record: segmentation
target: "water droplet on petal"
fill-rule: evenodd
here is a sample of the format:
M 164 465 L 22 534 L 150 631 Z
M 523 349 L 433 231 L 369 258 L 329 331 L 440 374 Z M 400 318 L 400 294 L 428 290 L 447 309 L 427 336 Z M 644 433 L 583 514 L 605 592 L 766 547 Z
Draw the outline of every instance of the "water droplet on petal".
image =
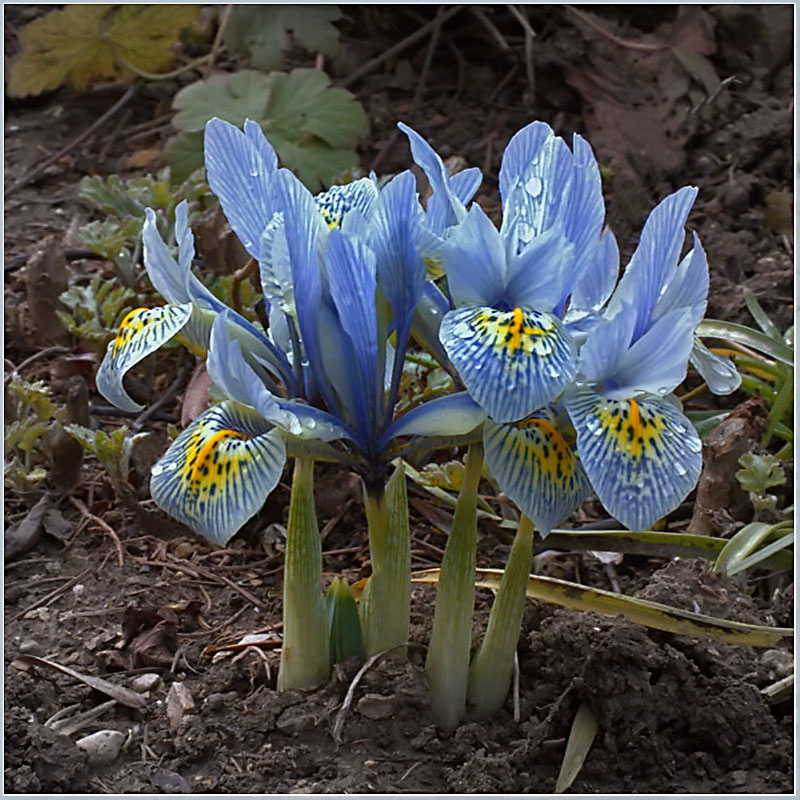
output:
M 686 444 L 689 449 L 695 452 L 699 452 L 702 448 L 702 444 L 699 439 L 693 436 L 687 439 Z
M 159 464 L 155 464 L 152 468 L 151 472 L 152 476 L 159 476 L 163 471 L 163 467 Z
M 554 378 L 558 378 L 561 376 L 561 372 L 560 368 L 556 365 L 548 362 L 545 366 L 545 371 L 549 377 Z
M 542 180 L 538 176 L 534 176 L 529 179 L 525 185 L 525 189 L 530 196 L 534 198 L 538 197 L 541 193 L 543 188 Z
M 679 462 L 673 462 L 673 468 L 675 472 L 678 476 L 682 476 L 686 475 L 687 471 L 685 466 Z

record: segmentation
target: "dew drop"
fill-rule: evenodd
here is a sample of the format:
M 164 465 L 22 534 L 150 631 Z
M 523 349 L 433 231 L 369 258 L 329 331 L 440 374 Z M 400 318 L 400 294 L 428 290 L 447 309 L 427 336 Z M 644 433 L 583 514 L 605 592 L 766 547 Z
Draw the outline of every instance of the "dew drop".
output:
M 702 444 L 700 440 L 693 436 L 687 439 L 686 444 L 689 449 L 695 452 L 699 452 L 702 448 Z
M 543 184 L 540 178 L 536 176 L 534 176 L 529 179 L 525 185 L 525 189 L 530 196 L 534 198 L 538 197 L 541 193 L 543 188 Z
M 673 462 L 673 468 L 675 472 L 678 476 L 683 476 L 687 474 L 687 470 L 685 466 L 679 462 Z
M 163 467 L 161 465 L 157 464 L 152 467 L 151 472 L 152 476 L 157 476 L 161 475 L 163 471 Z
M 548 362 L 545 366 L 545 370 L 548 376 L 552 378 L 559 378 L 561 375 L 561 371 L 557 365 Z

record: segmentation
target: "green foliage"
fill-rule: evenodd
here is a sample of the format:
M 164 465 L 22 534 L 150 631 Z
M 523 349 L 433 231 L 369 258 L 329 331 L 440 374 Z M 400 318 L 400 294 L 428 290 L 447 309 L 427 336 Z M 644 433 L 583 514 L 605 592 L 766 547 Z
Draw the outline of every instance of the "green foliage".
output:
M 294 42 L 311 52 L 319 52 L 327 56 L 335 55 L 339 45 L 339 31 L 332 23 L 341 17 L 340 9 L 334 5 L 235 5 L 225 31 L 225 44 L 229 51 L 248 56 L 254 66 L 266 72 L 279 68 L 282 64 L 284 53 Z
M 114 279 L 104 281 L 96 275 L 88 285 L 74 284 L 65 292 L 60 295 L 60 300 L 69 309 L 68 313 L 57 309 L 56 313 L 68 332 L 96 346 L 98 354 L 102 354 L 107 343 L 114 335 L 125 314 L 132 309 L 131 302 L 137 296 L 132 290 L 118 285 Z
M 397 407 L 397 415 L 402 415 L 418 405 L 434 398 L 452 391 L 454 386 L 452 378 L 436 361 L 433 357 L 423 352 L 409 352 L 406 356 L 398 392 Z
M 739 458 L 739 464 L 744 468 L 736 472 L 736 477 L 743 489 L 749 492 L 757 517 L 774 512 L 777 506 L 777 497 L 767 492 L 771 487 L 782 486 L 786 480 L 785 473 L 780 461 L 777 457 L 769 453 L 761 455 L 752 453 L 746 453 Z
M 127 426 L 121 426 L 108 433 L 101 430 L 92 430 L 80 425 L 73 424 L 64 426 L 68 433 L 80 443 L 86 451 L 98 458 L 108 474 L 115 487 L 119 487 L 126 483 L 128 478 L 131 452 L 134 444 L 137 440 L 149 434 L 143 433 L 130 435 Z
M 57 406 L 52 402 L 49 387 L 43 382 L 28 383 L 15 373 L 6 381 L 4 395 L 4 486 L 19 492 L 31 491 L 41 485 L 48 475 L 48 471 L 43 465 L 46 453 L 43 438 L 49 431 L 57 412 Z
M 336 577 L 331 584 L 326 595 L 326 604 L 330 634 L 330 656 L 332 665 L 345 662 L 352 657 L 364 661 L 364 647 L 358 610 L 351 588 L 347 581 Z
M 140 70 L 154 72 L 167 67 L 174 59 L 173 49 L 181 30 L 196 20 L 199 8 L 192 5 L 149 5 L 71 4 L 59 10 L 54 10 L 24 26 L 18 34 L 23 49 L 11 68 L 7 89 L 10 95 L 18 97 L 34 95 L 66 85 L 82 90 L 101 78 L 130 79 L 135 76 L 124 64 Z
M 108 217 L 102 221 L 88 223 L 79 230 L 88 248 L 112 262 L 127 285 L 133 285 L 137 276 L 136 264 L 140 249 L 140 241 L 145 209 L 149 207 L 164 212 L 157 217 L 165 241 L 171 241 L 176 206 L 184 199 L 189 202 L 190 216 L 200 208 L 203 198 L 210 193 L 201 173 L 197 172 L 178 185 L 173 182 L 170 168 L 164 168 L 155 175 L 123 180 L 117 175 L 84 177 L 79 184 L 79 196 L 90 206 L 104 213 Z
M 747 569 L 757 566 L 768 569 L 767 559 L 781 550 L 792 545 L 794 533 L 792 520 L 771 525 L 761 522 L 753 522 L 745 526 L 732 537 L 721 551 L 714 565 L 715 571 L 723 571 L 732 576 Z M 765 542 L 769 542 L 765 547 L 760 546 Z
M 219 117 L 240 127 L 248 117 L 259 122 L 283 164 L 296 172 L 299 178 L 313 191 L 331 184 L 337 176 L 357 165 L 358 159 L 353 149 L 360 138 L 368 132 L 368 122 L 364 109 L 350 92 L 330 86 L 330 79 L 325 73 L 312 69 L 296 69 L 289 73 L 276 72 L 269 74 L 246 70 L 227 75 L 216 75 L 205 81 L 199 81 L 184 88 L 174 97 L 173 106 L 177 113 L 172 124 L 181 132 L 169 142 L 166 155 L 175 172 L 182 175 L 203 165 L 202 132 L 208 119 Z

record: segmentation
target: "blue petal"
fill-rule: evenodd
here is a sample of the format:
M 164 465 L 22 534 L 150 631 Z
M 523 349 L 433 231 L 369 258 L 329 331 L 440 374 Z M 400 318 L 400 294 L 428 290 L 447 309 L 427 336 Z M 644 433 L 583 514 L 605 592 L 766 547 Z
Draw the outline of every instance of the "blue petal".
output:
M 157 229 L 155 212 L 148 207 L 145 211 L 145 221 L 142 232 L 143 240 L 143 260 L 149 277 L 155 288 L 169 303 L 178 304 L 189 302 L 190 298 L 186 284 L 186 271 L 175 261 Z M 185 235 L 178 239 L 182 245 L 185 241 Z M 191 251 L 193 254 L 194 248 L 192 239 Z M 181 262 L 185 262 L 185 257 L 180 257 Z M 176 219 L 176 230 L 178 224 Z
M 465 207 L 469 204 L 480 185 L 482 178 L 482 174 L 479 168 L 473 167 L 459 171 L 450 177 L 450 187 L 453 193 Z
M 631 344 L 637 315 L 635 306 L 626 302 L 621 304 L 617 314 L 613 317 L 601 319 L 590 331 L 580 350 L 578 370 L 582 380 L 591 383 L 599 384 L 614 375 Z
M 454 305 L 496 305 L 503 297 L 506 267 L 506 254 L 500 235 L 492 222 L 479 205 L 473 205 L 464 222 L 456 228 L 445 242 L 442 253 L 443 265 L 448 277 L 448 288 Z
M 499 182 L 503 211 L 505 216 L 509 197 L 517 185 L 546 140 L 553 135 L 553 131 L 547 124 L 538 121 L 529 124 L 516 133 L 509 142 L 504 152 L 499 177 Z
M 274 153 L 262 133 L 260 138 L 252 122 L 244 132 L 224 120 L 214 118 L 207 123 L 205 131 L 205 162 L 208 182 L 213 192 L 218 198 L 231 227 L 252 257 L 258 258 L 260 234 L 275 212 L 270 183 L 275 171 L 276 161 Z
M 278 159 L 274 149 L 267 139 L 260 124 L 256 121 L 247 118 L 244 123 L 244 132 L 246 137 L 269 172 L 274 172 L 278 167 Z
M 572 513 L 591 493 L 591 487 L 577 458 L 555 426 L 551 415 L 540 410 L 533 417 L 512 425 L 499 425 L 489 420 L 484 425 L 484 459 L 502 490 L 534 524 L 543 537 Z
M 217 316 L 212 328 L 206 367 L 211 380 L 231 399 L 243 405 L 252 407 L 263 419 L 283 428 L 294 434 L 300 433 L 300 428 L 295 419 L 281 410 L 276 399 L 263 383 L 254 369 L 245 360 L 242 354 L 240 341 L 229 339 L 230 319 L 229 311 Z
M 291 266 L 282 213 L 276 213 L 264 229 L 261 235 L 259 251 L 259 267 L 263 294 L 272 307 L 276 307 L 284 313 L 295 315 L 294 291 L 292 284 Z
M 432 281 L 426 281 L 412 319 L 411 332 L 412 337 L 443 366 L 449 365 L 449 360 L 439 338 L 439 331 L 443 317 L 450 309 L 450 304 L 445 296 Z
M 681 262 L 657 302 L 652 318 L 655 320 L 674 309 L 688 309 L 691 313 L 691 324 L 694 329 L 702 320 L 705 314 L 709 282 L 708 266 L 706 256 L 697 234 L 693 233 L 693 249 Z
M 128 395 L 123 386 L 123 377 L 128 370 L 164 344 L 185 326 L 192 313 L 191 303 L 150 309 L 144 308 L 133 309 L 123 320 L 115 339 L 109 343 L 106 353 L 95 378 L 98 391 L 111 403 L 124 410 L 131 412 L 140 411 L 145 407 L 137 403 Z
M 527 306 L 537 310 L 551 311 L 564 300 L 573 285 L 573 276 L 570 268 L 574 261 L 574 248 L 557 229 L 552 229 L 537 236 L 517 255 L 512 255 L 509 261 L 508 272 L 503 299 L 503 304 L 510 308 Z
M 348 213 L 353 210 L 358 211 L 366 219 L 370 218 L 374 204 L 378 198 L 378 190 L 373 180 L 369 178 L 363 178 L 346 184 L 333 186 L 327 191 L 317 194 L 314 199 L 324 220 L 330 228 L 339 227 Z
M 695 336 L 694 345 L 690 357 L 690 361 L 714 394 L 721 395 L 731 394 L 739 388 L 742 380 L 741 375 L 734 364 L 729 358 L 713 353 Z
M 525 417 L 557 396 L 575 377 L 577 356 L 575 345 L 561 322 L 552 315 L 527 309 L 502 312 L 486 307 L 467 306 L 450 312 L 444 316 L 439 337 L 471 396 L 498 422 L 516 421 Z
M 570 308 L 594 311 L 602 307 L 611 295 L 618 277 L 620 260 L 618 246 L 614 235 L 609 228 L 602 235 L 597 242 L 586 251 L 586 263 L 577 282 L 572 288 Z
M 577 445 L 582 464 L 599 498 L 610 513 L 631 530 L 645 530 L 678 506 L 695 486 L 701 471 L 701 442 L 691 423 L 669 401 L 654 399 L 609 400 L 583 389 L 566 398 L 567 409 L 577 432 Z
M 230 402 L 223 402 L 205 412 L 179 435 L 159 462 L 153 467 L 150 486 L 153 498 L 160 507 L 214 544 L 223 545 L 257 512 L 280 479 L 286 458 L 285 444 L 279 433 L 253 412 Z
M 375 254 L 362 242 L 351 238 L 337 230 L 332 230 L 329 236 L 325 256 L 325 262 L 331 296 L 336 307 L 340 323 L 352 342 L 357 358 L 356 368 L 361 376 L 360 388 L 367 393 L 366 407 L 371 410 L 374 422 L 379 397 L 383 391 L 383 381 L 378 382 L 378 350 L 375 296 L 376 289 Z M 365 420 L 360 427 L 366 431 L 367 425 Z
M 647 392 L 662 396 L 671 392 L 686 376 L 688 358 L 692 349 L 694 329 L 690 312 L 686 309 L 675 309 L 657 320 L 648 331 L 625 352 L 612 375 L 607 376 L 607 384 L 602 393 L 609 398 L 622 399 L 643 392 Z M 599 335 L 596 330 L 592 336 Z
M 385 446 L 391 439 L 402 436 L 458 436 L 469 433 L 486 419 L 486 411 L 482 408 L 465 392 L 461 392 L 428 401 L 410 411 L 395 422 L 385 433 L 381 446 Z
M 406 329 L 422 292 L 425 280 L 426 267 L 418 252 L 416 242 L 417 230 L 422 220 L 422 210 L 417 200 L 415 179 L 411 172 L 407 171 L 395 177 L 383 188 L 377 202 L 369 233 L 369 244 L 376 254 L 377 275 L 378 283 L 390 302 L 398 331 Z
M 410 127 L 401 122 L 397 125 L 408 137 L 414 161 L 424 172 L 431 186 L 434 196 L 440 198 L 437 202 L 442 204 L 441 210 L 437 213 L 441 216 L 435 232 L 442 233 L 444 229 L 462 221 L 465 215 L 464 205 L 453 191 L 449 174 L 443 161 L 426 140 Z M 460 185 L 460 189 L 465 188 Z
M 637 319 L 634 331 L 634 340 L 639 338 L 648 328 L 661 293 L 674 275 L 685 236 L 684 226 L 690 210 L 698 191 L 695 187 L 687 186 L 672 194 L 659 203 L 647 219 L 638 245 L 610 301 L 609 311 L 612 315 L 623 300 L 635 305 L 637 309 Z

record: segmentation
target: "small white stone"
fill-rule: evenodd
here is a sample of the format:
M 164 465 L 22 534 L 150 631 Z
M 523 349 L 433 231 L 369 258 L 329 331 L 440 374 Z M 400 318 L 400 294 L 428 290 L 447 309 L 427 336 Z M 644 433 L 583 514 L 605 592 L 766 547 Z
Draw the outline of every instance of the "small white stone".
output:
M 160 684 L 161 680 L 160 676 L 155 673 L 144 673 L 133 678 L 130 683 L 132 689 L 138 692 L 146 692 L 155 688 Z
M 90 764 L 96 766 L 111 764 L 118 756 L 122 745 L 125 739 L 125 733 L 113 730 L 102 730 L 79 739 L 75 745 L 86 753 Z

